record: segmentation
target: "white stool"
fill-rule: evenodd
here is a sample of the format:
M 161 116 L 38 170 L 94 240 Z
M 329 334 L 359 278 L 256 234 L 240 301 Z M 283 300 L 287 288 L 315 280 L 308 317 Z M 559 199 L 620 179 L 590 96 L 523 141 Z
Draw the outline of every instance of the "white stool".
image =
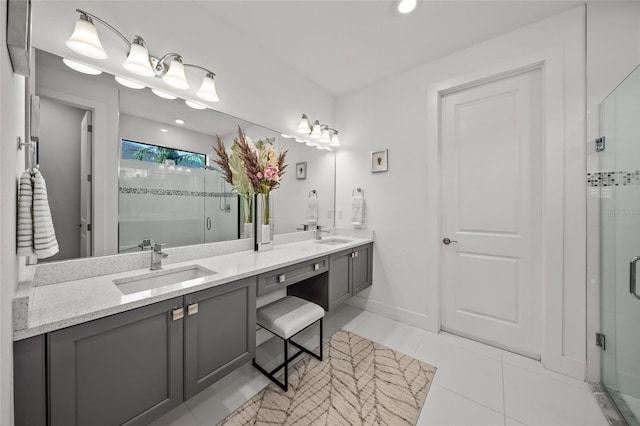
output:
M 284 344 L 284 362 L 270 372 L 267 371 L 257 364 L 254 357 L 253 365 L 260 371 L 278 385 L 286 392 L 288 388 L 288 363 L 303 353 L 308 353 L 322 362 L 323 326 L 324 309 L 316 304 L 294 296 L 287 296 L 258 309 L 256 319 L 257 324 L 283 340 Z M 312 325 L 319 321 L 320 331 L 320 337 L 319 356 L 290 339 Z M 297 353 L 288 358 L 288 342 L 300 349 Z M 277 380 L 274 375 L 278 371 L 284 367 L 284 384 Z

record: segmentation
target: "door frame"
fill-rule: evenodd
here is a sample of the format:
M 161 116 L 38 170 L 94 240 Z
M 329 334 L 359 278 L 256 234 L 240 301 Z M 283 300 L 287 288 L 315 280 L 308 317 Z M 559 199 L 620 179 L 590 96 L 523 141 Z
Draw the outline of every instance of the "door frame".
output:
M 426 219 L 427 234 L 437 237 L 425 242 L 427 258 L 435 259 L 435 267 L 427 272 L 427 290 L 430 295 L 436 295 L 435 311 L 428 316 L 426 329 L 437 333 L 441 331 L 442 237 L 441 223 L 442 211 L 441 174 L 441 98 L 447 94 L 526 72 L 539 69 L 542 76 L 542 153 L 541 157 L 542 184 L 541 205 L 542 209 L 541 234 L 541 320 L 541 363 L 548 369 L 562 373 L 563 331 L 563 257 L 564 213 L 563 200 L 564 154 L 564 69 L 562 48 L 556 48 L 523 57 L 430 85 L 427 94 L 427 200 L 431 212 Z

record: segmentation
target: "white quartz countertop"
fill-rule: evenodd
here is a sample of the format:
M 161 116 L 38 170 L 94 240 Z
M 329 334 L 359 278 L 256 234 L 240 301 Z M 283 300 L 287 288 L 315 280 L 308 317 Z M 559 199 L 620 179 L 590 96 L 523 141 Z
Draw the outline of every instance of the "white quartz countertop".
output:
M 241 279 L 373 242 L 373 239 L 336 236 L 350 242 L 338 244 L 324 244 L 311 240 L 286 244 L 276 245 L 273 250 L 264 252 L 244 251 L 166 265 L 162 269 L 166 271 L 191 265 L 198 265 L 216 272 L 216 274 L 180 283 L 126 295 L 115 286 L 114 280 L 148 274 L 148 268 L 35 287 L 31 291 L 28 313 L 28 324 L 26 328 L 14 331 L 14 340 L 19 340 L 111 315 Z

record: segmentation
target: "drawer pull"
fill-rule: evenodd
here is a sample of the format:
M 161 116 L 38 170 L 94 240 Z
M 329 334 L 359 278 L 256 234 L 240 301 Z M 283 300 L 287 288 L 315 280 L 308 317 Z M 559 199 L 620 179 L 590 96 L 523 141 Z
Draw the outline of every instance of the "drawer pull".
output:
M 278 282 L 281 283 L 285 282 L 286 276 L 285 278 L 285 274 L 282 274 L 278 276 Z
M 315 264 L 314 265 L 314 271 L 318 271 L 320 269 L 320 265 L 317 263 Z
M 198 312 L 198 303 L 196 303 L 188 306 L 187 313 L 188 316 L 199 313 Z
M 352 252 L 351 254 L 351 258 L 354 258 L 355 257 L 355 253 Z
M 358 252 L 355 252 L 355 257 L 358 257 Z
M 184 317 L 184 309 L 182 308 L 177 308 L 179 309 L 175 309 L 172 311 L 172 315 L 173 321 L 175 321 L 181 319 Z

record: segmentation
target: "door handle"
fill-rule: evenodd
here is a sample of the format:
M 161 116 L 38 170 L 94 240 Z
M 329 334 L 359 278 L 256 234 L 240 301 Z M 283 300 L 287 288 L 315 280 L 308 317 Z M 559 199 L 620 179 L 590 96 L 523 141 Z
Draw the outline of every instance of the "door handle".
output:
M 636 292 L 636 265 L 639 260 L 640 260 L 640 256 L 634 256 L 630 261 L 630 291 L 631 295 L 638 299 L 640 299 L 640 295 Z
M 207 230 L 211 230 L 211 218 L 209 217 L 206 218 Z
M 448 238 L 444 238 L 442 242 L 446 245 L 448 245 L 452 243 L 458 243 L 458 241 L 452 240 Z

